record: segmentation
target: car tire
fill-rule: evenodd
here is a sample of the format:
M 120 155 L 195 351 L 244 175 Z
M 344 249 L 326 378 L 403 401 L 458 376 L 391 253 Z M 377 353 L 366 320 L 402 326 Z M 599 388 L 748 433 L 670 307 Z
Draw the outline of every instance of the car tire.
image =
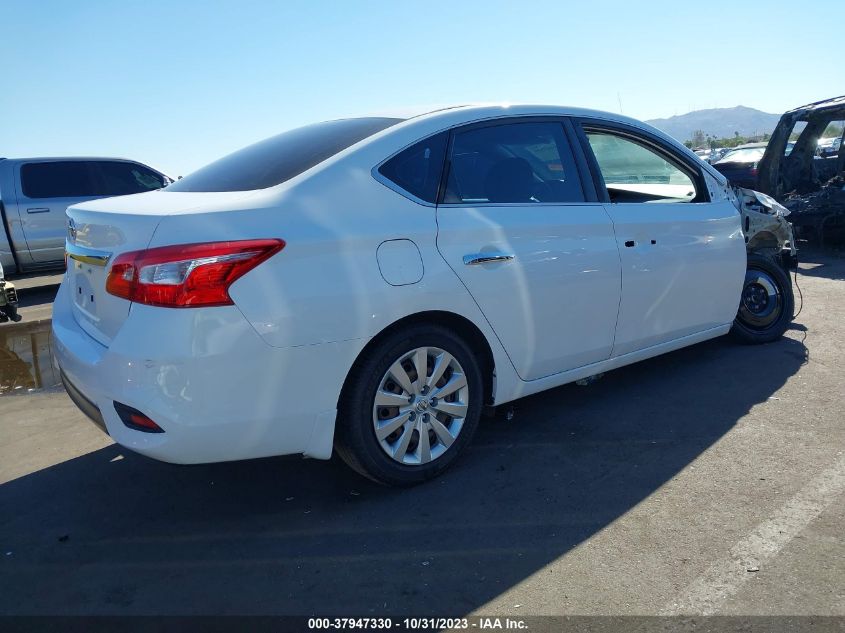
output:
M 356 364 L 344 388 L 338 412 L 335 445 L 336 452 L 353 470 L 381 484 L 397 486 L 413 486 L 437 476 L 453 463 L 470 442 L 477 428 L 484 401 L 482 372 L 474 352 L 461 337 L 449 329 L 438 325 L 415 325 L 389 334 L 366 353 Z M 425 356 L 426 378 L 420 382 L 418 370 Z
M 759 254 L 749 254 L 746 273 L 739 308 L 731 332 L 736 339 L 745 344 L 760 344 L 772 342 L 779 339 L 787 329 L 792 320 L 794 311 L 794 296 L 790 277 L 777 257 Z

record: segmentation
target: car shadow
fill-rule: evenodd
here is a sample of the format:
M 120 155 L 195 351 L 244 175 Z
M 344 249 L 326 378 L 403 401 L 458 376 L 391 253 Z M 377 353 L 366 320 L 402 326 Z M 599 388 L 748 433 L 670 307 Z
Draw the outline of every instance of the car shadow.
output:
M 726 434 L 754 405 L 769 399 L 806 360 L 806 347 L 789 337 L 767 346 L 743 347 L 724 337 L 612 372 L 588 387 L 566 386 L 514 402 L 514 418 L 484 419 L 473 446 L 454 468 L 430 483 L 406 491 L 381 487 L 350 473 L 341 463 L 285 458 L 185 467 L 157 463 L 114 445 L 0 485 L 0 584 L 0 612 L 7 614 L 398 614 L 461 615 L 479 607 L 560 557 L 644 500 Z

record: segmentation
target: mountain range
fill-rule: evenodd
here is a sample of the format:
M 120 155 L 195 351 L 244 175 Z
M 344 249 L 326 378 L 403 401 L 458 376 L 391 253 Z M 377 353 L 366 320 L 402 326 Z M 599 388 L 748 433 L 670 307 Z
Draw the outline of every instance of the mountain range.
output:
M 718 138 L 733 137 L 737 131 L 742 136 L 760 135 L 764 133 L 772 133 L 781 115 L 765 112 L 740 105 L 732 108 L 719 108 L 699 110 L 666 118 L 651 119 L 646 122 L 650 124 L 682 142 L 692 139 L 696 130 L 702 130 L 705 135 L 710 135 Z

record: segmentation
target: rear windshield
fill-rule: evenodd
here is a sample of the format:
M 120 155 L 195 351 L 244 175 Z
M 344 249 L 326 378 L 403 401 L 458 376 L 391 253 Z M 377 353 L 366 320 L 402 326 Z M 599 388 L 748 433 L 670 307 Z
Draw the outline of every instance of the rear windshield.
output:
M 166 191 L 199 192 L 213 192 L 244 191 L 268 188 L 285 182 L 365 138 L 402 121 L 395 118 L 355 118 L 317 123 L 286 132 L 247 147 L 214 162 L 167 186 Z

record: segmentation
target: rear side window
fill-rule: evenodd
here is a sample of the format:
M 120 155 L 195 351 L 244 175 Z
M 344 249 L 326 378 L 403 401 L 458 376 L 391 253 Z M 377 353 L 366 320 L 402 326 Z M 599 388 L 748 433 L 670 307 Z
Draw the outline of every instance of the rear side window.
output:
M 431 203 L 436 202 L 442 169 L 447 145 L 448 133 L 444 132 L 428 138 L 404 150 L 383 164 L 379 169 L 380 173 L 399 187 L 421 200 Z
M 356 143 L 402 120 L 393 118 L 359 118 L 332 121 L 314 124 L 289 131 L 247 147 L 208 165 L 166 187 L 168 191 L 207 192 L 244 191 L 267 188 L 283 183 Z
M 574 161 L 561 124 L 554 122 L 525 122 L 478 127 L 455 132 L 450 159 L 450 166 L 444 202 L 468 204 L 501 203 L 547 203 L 582 202 L 584 198 Z
M 164 188 L 168 183 L 163 176 L 144 166 L 131 162 L 97 161 L 90 163 L 99 174 L 98 195 L 109 196 L 117 196 L 144 192 Z
M 23 194 L 29 199 L 87 197 L 96 196 L 96 184 L 86 161 L 52 161 L 39 163 L 28 163 L 21 166 L 21 177 Z

